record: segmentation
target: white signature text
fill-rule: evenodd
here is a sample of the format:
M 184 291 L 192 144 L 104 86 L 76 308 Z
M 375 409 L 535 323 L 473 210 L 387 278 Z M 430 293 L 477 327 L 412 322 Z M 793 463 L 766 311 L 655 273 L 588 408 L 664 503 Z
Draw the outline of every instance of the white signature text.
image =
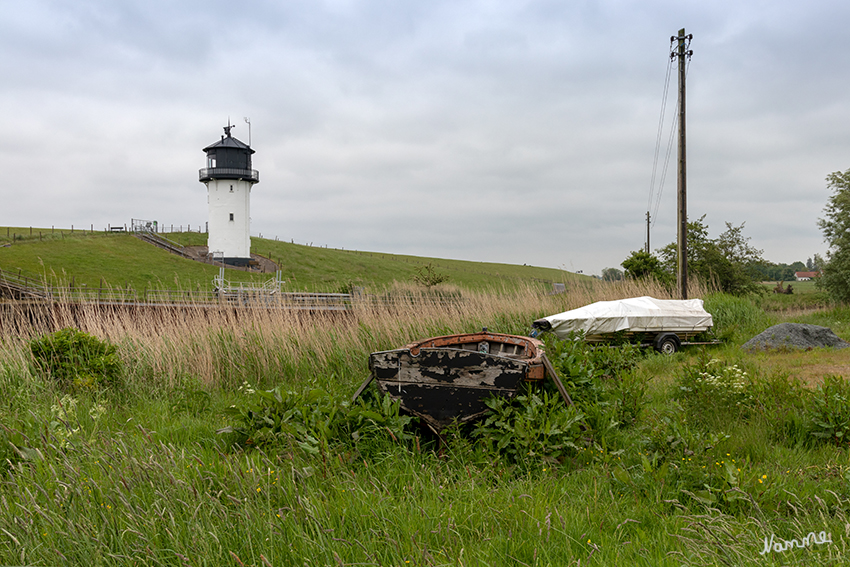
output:
M 827 543 L 832 543 L 831 535 L 824 531 L 818 533 L 810 532 L 800 540 L 796 539 L 786 540 L 777 540 L 774 534 L 771 534 L 770 538 L 764 537 L 764 548 L 759 555 L 764 555 L 772 551 L 780 553 L 790 549 L 810 547 L 815 544 L 820 545 Z

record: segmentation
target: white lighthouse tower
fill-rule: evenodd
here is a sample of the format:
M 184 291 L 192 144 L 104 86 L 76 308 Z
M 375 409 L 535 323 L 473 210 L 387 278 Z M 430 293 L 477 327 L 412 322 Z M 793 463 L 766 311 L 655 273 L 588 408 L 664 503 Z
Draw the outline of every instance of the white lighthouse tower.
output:
M 207 158 L 207 167 L 199 170 L 199 180 L 206 185 L 208 192 L 208 252 L 218 257 L 223 257 L 225 263 L 240 266 L 247 266 L 250 261 L 250 198 L 252 186 L 259 181 L 258 171 L 253 169 L 251 155 L 255 152 L 250 147 L 231 135 L 232 126 L 228 124 L 220 141 L 204 148 Z

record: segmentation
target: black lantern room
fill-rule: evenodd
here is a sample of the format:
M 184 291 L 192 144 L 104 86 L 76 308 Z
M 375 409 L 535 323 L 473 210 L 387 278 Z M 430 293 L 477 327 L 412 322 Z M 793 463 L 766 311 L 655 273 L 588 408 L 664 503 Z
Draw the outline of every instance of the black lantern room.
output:
M 224 128 L 225 133 L 219 141 L 203 149 L 207 156 L 207 167 L 199 170 L 199 182 L 206 182 L 212 179 L 232 179 L 243 180 L 253 183 L 259 183 L 258 171 L 252 169 L 252 160 L 251 155 L 255 152 L 246 144 L 231 136 L 231 129 L 234 127 L 229 125 Z

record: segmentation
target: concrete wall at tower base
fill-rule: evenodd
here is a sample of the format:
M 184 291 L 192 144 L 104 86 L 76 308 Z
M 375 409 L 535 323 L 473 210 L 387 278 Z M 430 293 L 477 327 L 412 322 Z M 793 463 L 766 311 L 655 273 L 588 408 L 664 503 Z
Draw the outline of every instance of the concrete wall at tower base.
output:
M 252 263 L 252 258 L 225 257 L 222 260 L 224 264 L 233 266 L 242 267 L 247 267 Z

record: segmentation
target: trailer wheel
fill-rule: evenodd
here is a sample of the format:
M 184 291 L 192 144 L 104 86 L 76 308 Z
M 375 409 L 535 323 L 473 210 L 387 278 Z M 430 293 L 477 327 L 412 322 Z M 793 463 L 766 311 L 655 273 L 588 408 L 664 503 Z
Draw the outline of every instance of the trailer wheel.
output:
M 655 350 L 666 355 L 671 355 L 678 351 L 681 345 L 680 341 L 677 335 L 671 333 L 659 335 L 655 340 Z

